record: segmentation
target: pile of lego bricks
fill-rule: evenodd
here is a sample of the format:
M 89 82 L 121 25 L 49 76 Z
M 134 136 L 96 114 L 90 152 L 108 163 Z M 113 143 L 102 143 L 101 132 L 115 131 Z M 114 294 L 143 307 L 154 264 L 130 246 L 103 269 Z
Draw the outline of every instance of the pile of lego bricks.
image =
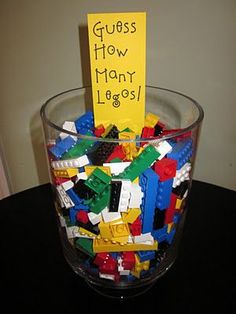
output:
M 118 282 L 122 280 L 130 281 L 139 279 L 149 275 L 162 261 L 166 251 L 173 241 L 177 226 L 184 209 L 184 205 L 189 188 L 189 182 L 191 167 L 191 158 L 193 154 L 193 143 L 190 132 L 170 140 L 146 142 L 139 142 L 136 134 L 128 128 L 119 131 L 115 125 L 110 125 L 105 129 L 103 125 L 94 127 L 93 112 L 87 112 L 76 120 L 64 122 L 63 129 L 84 135 L 84 138 L 78 138 L 61 132 L 55 142 L 48 145 L 48 149 L 53 181 L 57 192 L 58 210 L 61 226 L 66 229 L 67 237 L 76 251 L 84 257 L 84 268 L 101 278 L 112 280 Z M 151 113 L 146 113 L 145 124 L 142 130 L 141 138 L 159 138 L 177 131 L 166 129 L 164 124 L 159 121 L 159 117 Z M 90 135 L 104 140 L 97 141 L 89 138 Z M 106 139 L 119 139 L 124 141 L 113 142 Z

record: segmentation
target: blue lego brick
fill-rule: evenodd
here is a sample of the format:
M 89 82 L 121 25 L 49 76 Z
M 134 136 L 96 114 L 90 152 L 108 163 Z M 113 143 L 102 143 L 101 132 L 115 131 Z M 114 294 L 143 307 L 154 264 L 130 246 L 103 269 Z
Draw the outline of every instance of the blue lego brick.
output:
M 57 142 L 53 147 L 49 148 L 49 150 L 57 159 L 61 158 L 64 153 L 65 153 L 71 148 L 75 145 L 76 142 L 70 135 L 62 140 Z
M 160 182 L 159 183 L 156 200 L 156 207 L 160 209 L 161 210 L 163 210 L 169 207 L 170 205 L 171 195 L 173 182 L 173 178 L 171 179 Z
M 157 243 L 160 243 L 166 240 L 167 238 L 167 234 L 168 236 L 167 230 L 168 226 L 166 224 L 163 228 L 155 230 L 152 231 L 152 236 L 155 237 L 153 238 L 159 242 Z
M 148 168 L 140 175 L 139 180 L 139 184 L 141 187 L 141 189 L 144 194 L 142 201 L 141 208 L 142 214 L 141 212 L 142 226 L 142 233 L 146 233 L 151 231 L 153 228 L 154 215 L 155 211 L 156 204 L 156 200 L 158 188 L 159 176 L 150 168 Z
M 78 211 L 78 210 L 75 209 L 75 207 L 73 207 L 69 209 L 69 213 L 70 221 L 73 225 L 74 224 L 76 223 L 76 215 Z
M 138 251 L 137 253 L 140 259 L 140 262 L 142 262 L 156 258 L 155 257 L 155 255 L 156 251 Z
M 169 244 L 171 244 L 173 240 L 176 230 L 174 227 L 173 231 L 172 229 L 170 233 L 167 233 L 166 239 Z
M 80 205 L 76 205 L 73 207 L 77 210 L 83 210 L 88 212 L 89 208 L 89 206 L 82 203 L 78 204 Z
M 191 138 L 187 138 L 186 140 L 180 141 L 173 145 L 172 151 L 166 155 L 168 156 L 166 157 L 177 160 L 177 169 L 179 170 L 191 157 L 193 153 L 192 140 Z
M 92 112 L 90 111 L 88 111 L 77 119 L 76 118 L 75 123 L 76 129 L 78 133 L 85 132 L 85 130 L 92 130 L 90 129 L 94 128 L 94 117 Z
M 66 192 L 71 199 L 74 204 L 76 205 L 80 205 L 82 203 L 83 199 L 81 199 L 73 189 L 73 188 L 70 189 L 66 191 Z
M 173 220 L 174 224 L 178 224 L 181 218 L 181 214 L 179 213 L 175 213 Z

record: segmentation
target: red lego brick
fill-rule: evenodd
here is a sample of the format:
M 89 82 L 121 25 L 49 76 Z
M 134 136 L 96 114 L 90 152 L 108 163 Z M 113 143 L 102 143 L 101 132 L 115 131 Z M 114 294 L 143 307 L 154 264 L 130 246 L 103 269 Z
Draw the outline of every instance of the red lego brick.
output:
M 109 259 L 110 255 L 109 253 L 103 252 L 101 253 L 97 253 L 95 258 L 93 262 L 94 262 L 95 265 L 99 266 L 103 265 L 104 262 Z
M 172 129 L 168 130 L 163 130 L 162 134 L 160 135 L 163 136 L 170 135 L 174 133 L 176 133 L 182 130 L 183 129 Z M 191 131 L 187 132 L 186 132 L 179 136 L 173 138 L 177 141 L 183 140 L 185 138 L 191 137 Z
M 87 212 L 83 210 L 79 210 L 76 215 L 76 219 L 81 222 L 85 224 L 89 222 L 88 212 L 87 214 Z
M 96 137 L 100 137 L 105 131 L 105 129 L 103 125 L 101 124 L 95 128 L 94 134 Z
M 160 160 L 156 162 L 155 161 L 154 168 L 155 172 L 159 175 L 161 183 L 163 181 L 165 181 L 175 177 L 176 174 L 177 162 L 176 160 L 168 158 L 164 158 Z
M 115 147 L 113 151 L 107 159 L 106 162 L 109 162 L 116 158 L 118 158 L 122 160 L 124 160 L 126 156 L 124 151 L 122 145 L 119 145 Z
M 177 197 L 174 193 L 171 193 L 170 202 L 170 206 L 166 209 L 165 213 L 165 217 L 164 224 L 168 224 L 173 222 L 174 215 L 176 211 L 175 209 Z
M 155 132 L 155 128 L 148 127 L 144 127 L 142 131 L 142 132 L 141 138 L 149 138 L 153 137 Z M 145 146 L 143 145 L 147 144 L 147 142 L 143 142 L 142 141 L 141 146 Z
M 122 260 L 122 265 L 125 270 L 130 270 L 134 268 L 135 264 L 135 253 L 133 251 L 129 251 L 127 252 L 123 252 L 121 256 Z
M 141 234 L 142 229 L 142 225 L 140 217 L 138 217 L 130 226 L 130 231 L 133 236 L 136 236 Z

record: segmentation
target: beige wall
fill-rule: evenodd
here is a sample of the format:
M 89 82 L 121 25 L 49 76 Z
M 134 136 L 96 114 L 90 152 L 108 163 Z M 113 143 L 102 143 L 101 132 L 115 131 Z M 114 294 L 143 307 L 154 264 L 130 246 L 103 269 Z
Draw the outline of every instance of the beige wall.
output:
M 88 78 L 81 70 L 79 27 L 86 23 L 86 14 L 90 12 L 147 11 L 147 83 L 170 88 L 188 94 L 200 102 L 205 110 L 205 115 L 194 178 L 236 190 L 236 125 L 235 121 L 236 109 L 236 0 L 125 0 L 114 1 L 108 0 L 93 1 L 89 0 L 0 0 L 0 134 L 9 173 L 12 191 L 17 192 L 48 181 L 47 169 L 44 155 L 42 134 L 39 113 L 40 106 L 49 97 L 61 91 L 75 87 L 87 82 Z

